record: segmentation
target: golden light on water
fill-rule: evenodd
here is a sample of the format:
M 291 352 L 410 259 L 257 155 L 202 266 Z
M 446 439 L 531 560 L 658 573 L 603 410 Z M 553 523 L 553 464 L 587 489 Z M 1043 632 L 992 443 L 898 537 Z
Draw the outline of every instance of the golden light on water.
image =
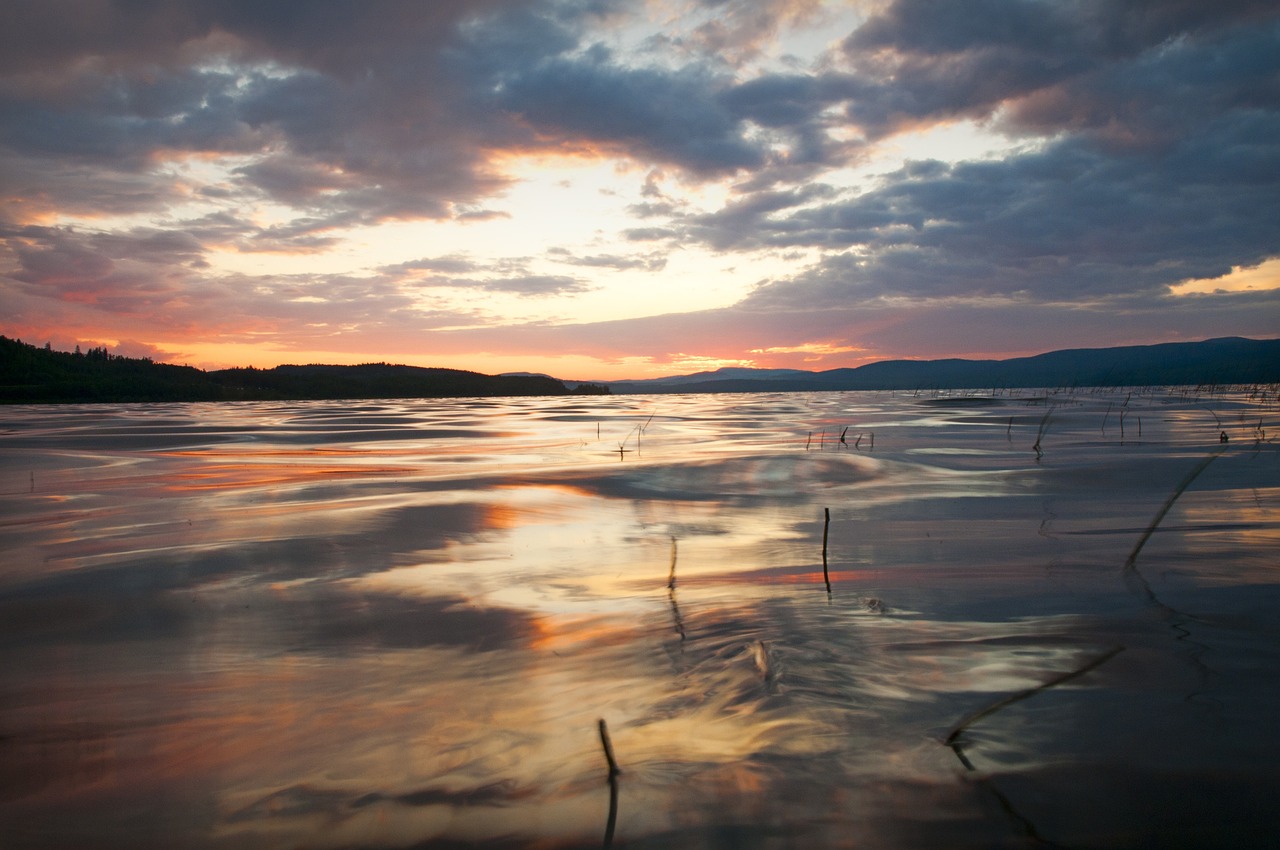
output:
M 0 485 L 11 568 L 0 588 L 0 728 L 6 753 L 0 826 L 40 849 L 111 835 L 139 846 L 240 847 L 387 847 L 433 840 L 598 845 L 612 806 L 619 838 L 642 841 L 680 832 L 698 843 L 737 828 L 830 844 L 828 829 L 897 847 L 935 846 L 943 835 L 982 845 L 1015 834 L 1020 817 L 1059 838 L 1151 828 L 1143 805 L 1167 793 L 1162 740 L 1179 735 L 1179 769 L 1195 775 L 1212 807 L 1235 806 L 1238 824 L 1260 817 L 1229 790 L 1269 771 L 1270 752 L 1236 746 L 1270 721 L 1264 618 L 1258 613 L 1274 580 L 1269 443 L 1235 440 L 1174 507 L 1139 559 L 1140 594 L 1125 581 L 1124 558 L 1185 467 L 1218 443 L 1218 416 L 1274 431 L 1273 410 L 1241 393 L 1204 398 L 1152 391 L 1128 395 L 1073 393 L 1058 399 L 1041 458 L 1029 449 L 1043 396 L 960 399 L 873 394 L 330 402 L 68 408 L 40 417 L 10 409 Z M 1083 809 L 1090 778 L 1119 757 L 1135 775 L 1128 794 Z M 1185 688 L 1231 691 L 1225 725 L 1182 706 Z M 1140 442 L 1098 426 L 1121 401 L 1147 421 Z M 970 778 L 1036 790 L 1009 798 L 1018 819 L 989 806 Z M 1208 686 L 1188 673 L 1181 632 L 1190 631 L 1216 674 Z M 605 719 L 622 770 L 612 799 L 596 724 Z M 876 445 L 834 439 L 841 422 L 875 429 Z M 1090 816 L 1063 822 L 1062 806 Z M 938 820 L 920 827 L 921 806 Z

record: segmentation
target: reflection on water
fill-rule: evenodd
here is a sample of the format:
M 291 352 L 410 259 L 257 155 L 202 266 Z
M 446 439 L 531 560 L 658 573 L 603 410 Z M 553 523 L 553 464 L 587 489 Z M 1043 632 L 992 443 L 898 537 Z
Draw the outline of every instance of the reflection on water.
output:
M 1271 798 L 1280 783 L 1280 745 L 1270 713 L 1280 694 L 1280 457 L 1274 396 L 1147 391 L 1133 393 L 825 394 L 251 404 L 12 407 L 0 411 L 0 842 L 6 847 L 372 848 L 469 846 L 786 847 L 1258 846 L 1280 826 Z M 1188 471 L 1217 450 L 1223 453 L 1179 496 L 1128 570 L 1124 562 Z M 611 784 L 598 721 L 604 719 L 622 772 Z M 825 510 L 830 588 L 823 578 Z

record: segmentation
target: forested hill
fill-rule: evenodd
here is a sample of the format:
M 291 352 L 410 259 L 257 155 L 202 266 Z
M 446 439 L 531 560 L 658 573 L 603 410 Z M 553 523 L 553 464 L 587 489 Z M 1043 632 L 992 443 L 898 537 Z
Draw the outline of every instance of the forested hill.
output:
M 571 392 L 562 381 L 543 375 L 488 375 L 467 371 L 382 364 L 281 366 L 264 370 L 245 368 L 211 371 L 113 355 L 101 348 L 66 353 L 38 347 L 0 336 L 0 402 L 204 401 L 565 395 Z M 1014 387 L 1264 384 L 1280 383 L 1280 340 L 1226 338 L 1199 342 L 1063 351 L 1001 361 L 884 361 L 857 368 L 823 371 L 729 369 L 665 379 L 578 384 L 573 393 L 757 392 Z
M 71 352 L 41 348 L 0 336 L 0 403 L 43 402 L 194 401 L 523 396 L 570 394 L 569 388 L 554 378 L 534 375 L 494 376 L 467 371 L 380 364 L 349 366 L 284 366 L 262 370 L 249 368 L 209 371 L 113 355 L 101 348 Z M 577 388 L 579 393 L 602 392 L 602 388 L 589 385 Z

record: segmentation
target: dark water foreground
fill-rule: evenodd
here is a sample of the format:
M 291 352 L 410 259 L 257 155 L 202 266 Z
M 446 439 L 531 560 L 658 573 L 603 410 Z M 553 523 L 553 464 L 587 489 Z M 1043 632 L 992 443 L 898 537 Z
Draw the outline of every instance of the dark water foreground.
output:
M 0 840 L 3 848 L 798 847 L 1268 847 L 1280 830 L 1280 414 L 1273 393 L 1142 392 L 983 395 L 865 394 L 10 408 L 0 410 Z M 604 719 L 621 772 L 612 782 L 597 723 Z

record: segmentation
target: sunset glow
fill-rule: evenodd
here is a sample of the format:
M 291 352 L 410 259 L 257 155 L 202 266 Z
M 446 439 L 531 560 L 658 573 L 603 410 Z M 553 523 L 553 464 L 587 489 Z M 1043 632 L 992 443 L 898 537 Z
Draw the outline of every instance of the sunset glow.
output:
M 0 334 L 60 348 L 106 345 L 112 352 L 204 367 L 382 361 L 483 371 L 535 371 L 575 380 L 639 378 L 729 366 L 823 370 L 890 358 L 1005 357 L 1063 348 L 1273 335 L 1280 324 L 1280 104 L 1266 93 L 1280 71 L 1280 15 L 1271 4 L 1109 4 L 1000 0 L 978 16 L 959 4 L 803 0 L 585 3 L 574 0 L 290 5 L 213 2 L 172 6 L 66 2 L 5 4 L 0 23 Z

